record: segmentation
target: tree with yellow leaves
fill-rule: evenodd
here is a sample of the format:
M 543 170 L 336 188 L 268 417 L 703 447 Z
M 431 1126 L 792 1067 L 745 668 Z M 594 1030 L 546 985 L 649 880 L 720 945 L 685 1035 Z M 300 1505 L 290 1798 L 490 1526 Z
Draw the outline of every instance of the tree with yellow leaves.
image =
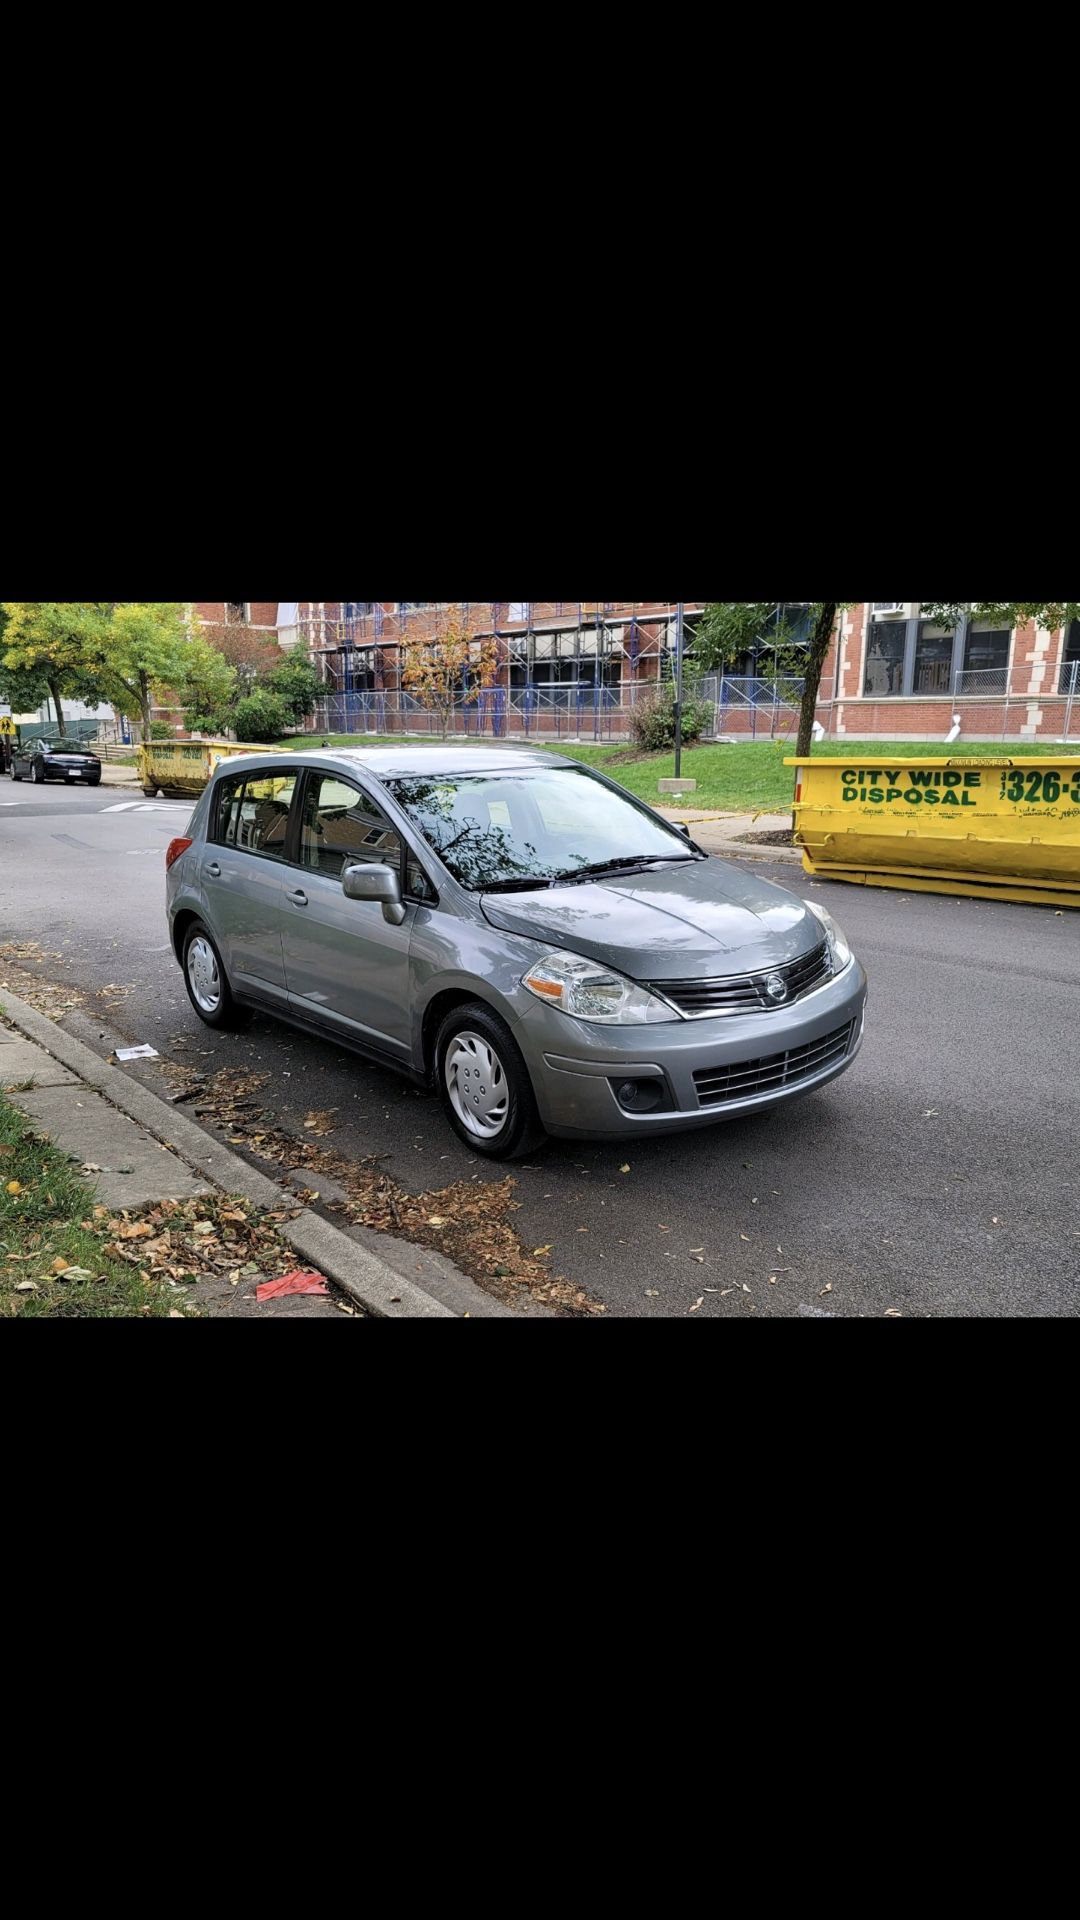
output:
M 457 705 L 472 705 L 496 682 L 498 670 L 498 646 L 494 638 L 474 639 L 469 632 L 460 602 L 439 610 L 435 617 L 435 633 L 405 644 L 401 682 L 405 690 L 439 720 L 443 740 L 447 738 Z

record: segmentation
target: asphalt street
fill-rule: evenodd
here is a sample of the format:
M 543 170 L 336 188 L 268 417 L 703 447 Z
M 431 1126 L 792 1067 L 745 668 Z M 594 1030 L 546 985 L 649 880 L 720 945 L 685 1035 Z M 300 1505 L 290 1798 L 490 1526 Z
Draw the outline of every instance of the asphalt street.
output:
M 551 1268 L 588 1287 L 614 1315 L 661 1316 L 752 1316 L 1068 1316 L 1080 1302 L 1080 913 L 810 882 L 797 867 L 760 860 L 753 869 L 828 906 L 845 927 L 871 978 L 866 1044 L 851 1071 L 828 1089 L 773 1115 L 647 1143 L 551 1143 L 513 1169 L 522 1208 L 515 1221 L 526 1245 L 552 1245 Z M 505 1169 L 475 1161 L 444 1123 L 438 1103 L 382 1070 L 258 1016 L 239 1036 L 210 1034 L 190 1010 L 164 920 L 164 848 L 191 814 L 188 803 L 149 802 L 123 791 L 0 784 L 0 943 L 36 943 L 50 956 L 37 971 L 100 996 L 92 1008 L 109 1010 L 109 1027 L 189 1064 L 251 1067 L 271 1076 L 264 1095 L 281 1125 L 301 1137 L 307 1112 L 337 1108 L 332 1146 L 356 1158 L 378 1152 L 407 1190 L 435 1190 L 461 1178 L 502 1179 Z

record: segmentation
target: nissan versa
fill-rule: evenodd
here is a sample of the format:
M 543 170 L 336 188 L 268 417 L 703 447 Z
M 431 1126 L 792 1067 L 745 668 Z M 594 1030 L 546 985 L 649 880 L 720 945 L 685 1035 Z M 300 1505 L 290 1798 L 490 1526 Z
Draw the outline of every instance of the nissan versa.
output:
M 654 1135 L 766 1110 L 823 1086 L 850 1066 L 863 1035 L 866 978 L 838 926 L 822 908 L 703 852 L 681 831 L 594 770 L 538 749 L 402 748 L 244 757 L 220 763 L 186 830 L 166 852 L 171 938 L 193 1008 L 209 1027 L 227 1027 L 251 1007 L 269 1012 L 437 1088 L 451 1126 L 474 1152 L 499 1160 L 531 1151 L 543 1136 Z

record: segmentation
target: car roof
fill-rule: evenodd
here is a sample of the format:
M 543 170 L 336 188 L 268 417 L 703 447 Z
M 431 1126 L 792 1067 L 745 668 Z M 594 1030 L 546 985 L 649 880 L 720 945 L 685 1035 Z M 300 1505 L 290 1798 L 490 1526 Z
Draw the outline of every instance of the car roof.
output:
M 272 766 L 279 770 L 286 760 L 290 765 L 368 774 L 381 782 L 401 776 L 420 774 L 446 776 L 451 774 L 506 772 L 537 767 L 576 767 L 578 763 L 544 749 L 485 747 L 448 747 L 441 745 L 359 749 L 345 748 L 306 749 L 285 754 L 239 755 L 218 762 L 215 775 L 247 768 L 254 773 Z

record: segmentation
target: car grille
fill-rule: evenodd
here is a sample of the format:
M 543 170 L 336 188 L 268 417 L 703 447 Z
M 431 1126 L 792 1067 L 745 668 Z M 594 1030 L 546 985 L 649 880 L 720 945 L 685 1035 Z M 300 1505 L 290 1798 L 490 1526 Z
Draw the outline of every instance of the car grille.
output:
M 714 1106 L 780 1090 L 811 1078 L 836 1064 L 846 1056 L 851 1045 L 856 1023 L 852 1021 L 813 1042 L 775 1055 L 735 1062 L 695 1072 L 693 1076 L 700 1105 Z
M 760 972 L 699 980 L 655 981 L 649 983 L 651 990 L 662 995 L 688 1017 L 704 1017 L 720 1013 L 782 1010 L 831 978 L 831 958 L 827 941 L 797 961 Z M 783 980 L 786 991 L 779 1001 L 768 993 L 766 983 L 776 975 Z

